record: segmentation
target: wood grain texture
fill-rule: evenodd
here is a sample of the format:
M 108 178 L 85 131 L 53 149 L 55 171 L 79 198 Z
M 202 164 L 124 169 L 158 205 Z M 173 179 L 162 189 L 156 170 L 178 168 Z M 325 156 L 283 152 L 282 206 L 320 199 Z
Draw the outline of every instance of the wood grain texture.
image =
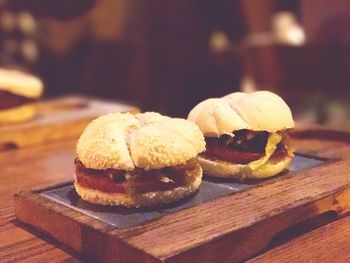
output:
M 0 126 L 0 150 L 16 147 L 20 148 L 29 146 L 38 145 L 58 140 L 77 138 L 89 122 L 93 119 L 99 116 L 107 113 L 120 111 L 123 112 L 138 112 L 137 108 L 128 104 L 114 103 L 96 99 L 91 99 L 75 96 L 69 96 L 36 103 L 38 108 L 38 115 L 32 120 L 22 123 L 4 126 Z
M 51 202 L 45 201 L 34 195 L 21 194 L 17 200 L 17 207 L 25 214 L 23 220 L 28 220 L 32 223 L 37 221 L 37 226 L 45 231 L 54 232 L 57 239 L 69 243 L 69 233 L 79 233 L 79 238 L 72 234 L 75 248 L 88 254 L 92 252 L 97 241 L 84 243 L 83 240 L 100 240 L 104 247 L 97 247 L 95 257 L 103 261 L 126 262 L 231 262 L 248 258 L 264 249 L 274 237 L 290 227 L 329 211 L 334 211 L 335 214 L 344 215 L 349 211 L 350 189 L 350 161 L 339 161 L 301 172 L 296 175 L 289 175 L 277 178 L 247 191 L 225 197 L 168 215 L 143 225 L 124 229 L 110 229 L 107 225 Z M 67 158 L 63 157 L 64 153 L 64 145 L 57 144 L 53 146 L 42 147 L 45 153 L 41 155 L 34 151 L 25 153 L 18 151 L 13 161 L 9 151 L 1 156 L 4 164 L 9 161 L 7 172 L 7 179 L 12 171 L 23 171 L 27 168 L 32 155 L 32 162 L 37 162 L 36 170 L 43 168 L 48 162 L 60 166 L 56 176 L 60 177 L 66 170 L 66 179 L 73 168 L 72 157 L 72 148 L 65 151 L 70 152 Z M 298 151 L 316 154 L 326 157 L 347 159 L 350 151 L 348 142 L 340 140 L 330 140 L 326 138 L 312 139 L 302 138 L 292 141 Z M 44 218 L 59 214 L 63 223 L 68 220 L 71 230 L 64 235 L 52 226 L 41 224 L 40 217 L 33 221 L 31 213 L 35 207 Z M 40 179 L 35 177 L 35 172 L 31 170 L 30 174 L 35 180 L 31 186 L 40 186 Z M 316 251 L 311 251 L 303 257 L 311 260 Z M 53 157 L 57 151 L 62 151 L 63 155 L 58 158 Z M 18 165 L 18 161 L 28 162 L 22 169 Z M 11 218 L 12 213 L 6 209 L 2 212 Z M 105 234 L 97 237 L 95 230 Z M 66 166 L 59 164 L 62 158 Z M 67 147 L 75 146 L 73 141 Z M 89 239 L 83 239 L 87 234 Z M 0 256 L 2 251 L 0 242 Z
M 34 194 L 27 198 L 21 198 L 21 194 L 14 198 L 16 199 L 16 213 L 17 217 L 25 219 L 23 223 L 29 223 L 41 230 L 49 233 L 62 243 L 69 243 L 70 246 L 77 251 L 85 251 L 89 257 L 97 259 L 103 257 L 103 234 L 108 228 L 108 226 L 77 213 L 73 210 L 63 206 L 57 206 L 57 204 L 48 200 L 44 200 L 39 196 Z M 52 212 L 52 206 L 56 207 L 55 213 Z M 37 204 L 34 207 L 33 203 Z
M 308 261 L 308 255 L 312 254 L 312 262 L 350 262 L 350 217 L 346 217 L 319 228 L 297 238 L 287 243 L 277 247 L 257 257 L 248 261 L 249 263 L 280 262 L 286 262 L 286 258 L 290 262 L 303 262 Z
M 328 128 L 317 126 L 315 124 L 314 128 L 308 129 L 304 127 L 298 130 L 295 130 L 292 135 L 294 139 L 293 140 L 293 147 L 297 149 L 299 152 L 312 155 L 315 154 L 327 158 L 335 158 L 346 159 L 350 158 L 350 137 L 349 132 L 343 131 L 332 130 Z
M 0 150 L 0 192 L 1 196 L 0 203 L 0 262 L 78 262 L 82 257 L 69 250 L 67 253 L 67 248 L 61 249 L 63 245 L 30 228 L 23 228 L 23 225 L 18 226 L 18 221 L 15 217 L 13 197 L 14 193 L 27 189 L 39 188 L 73 179 L 76 139 L 66 139 L 72 137 L 77 137 L 88 121 L 97 116 L 112 111 L 133 109 L 135 108 L 124 104 L 118 104 L 74 96 L 38 103 L 40 114 L 37 119 L 23 124 L 4 127 L 0 127 L 0 143 L 11 143 L 16 139 L 19 146 L 31 146 L 18 149 L 6 150 Z
M 22 190 L 42 187 L 73 179 L 74 167 L 72 160 L 75 156 L 74 152 L 76 141 L 60 142 L 17 150 L 6 151 L 0 152 L 0 193 L 2 198 L 0 200 L 0 262 L 61 262 L 65 260 L 81 261 L 71 253 L 61 249 L 62 245 L 56 242 L 54 243 L 45 236 L 33 231 L 29 228 L 19 227 L 15 215 L 13 198 L 13 194 Z

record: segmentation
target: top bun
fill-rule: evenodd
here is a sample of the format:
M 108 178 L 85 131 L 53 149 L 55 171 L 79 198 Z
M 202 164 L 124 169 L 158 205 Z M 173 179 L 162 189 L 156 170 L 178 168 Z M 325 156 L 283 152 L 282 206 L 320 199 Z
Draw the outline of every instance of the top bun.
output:
M 104 170 L 110 168 L 124 170 L 132 170 L 137 167 L 145 169 L 159 169 L 168 166 L 173 166 L 185 164 L 190 159 L 197 156 L 201 152 L 205 150 L 205 141 L 202 133 L 196 125 L 191 122 L 184 119 L 166 117 L 157 113 L 150 112 L 134 115 L 127 113 L 113 113 L 102 116 L 94 120 L 86 127 L 79 140 L 77 146 L 77 155 L 81 162 L 88 168 Z
M 197 124 L 205 135 L 211 137 L 218 137 L 224 134 L 230 134 L 237 130 L 246 129 L 256 131 L 263 131 L 274 132 L 285 129 L 294 127 L 294 121 L 290 110 L 287 104 L 277 95 L 268 91 L 256 91 L 258 92 L 248 93 L 236 92 L 221 98 L 216 98 L 208 99 L 196 105 L 188 115 L 188 119 Z
M 43 84 L 40 79 L 31 75 L 14 70 L 0 69 L 0 89 L 17 95 L 35 99 L 41 96 L 43 89 Z

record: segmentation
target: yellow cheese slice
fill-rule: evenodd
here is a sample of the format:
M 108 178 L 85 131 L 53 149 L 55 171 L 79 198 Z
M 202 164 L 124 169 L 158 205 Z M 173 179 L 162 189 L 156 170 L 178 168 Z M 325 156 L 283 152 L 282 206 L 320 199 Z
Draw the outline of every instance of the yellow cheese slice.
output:
M 277 147 L 277 146 L 281 141 L 283 136 L 278 133 L 271 133 L 268 138 L 268 140 L 265 149 L 265 156 L 248 164 L 247 163 L 247 168 L 249 171 L 249 172 L 257 170 L 257 169 L 263 165 L 269 160 L 271 156 L 275 151 Z

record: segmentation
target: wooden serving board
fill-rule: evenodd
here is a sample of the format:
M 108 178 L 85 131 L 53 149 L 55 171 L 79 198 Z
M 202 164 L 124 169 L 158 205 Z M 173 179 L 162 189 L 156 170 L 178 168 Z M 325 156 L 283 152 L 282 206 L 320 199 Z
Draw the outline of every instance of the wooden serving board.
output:
M 29 146 L 38 145 L 57 140 L 76 138 L 80 135 L 88 123 L 93 119 L 101 115 L 112 112 L 138 112 L 137 107 L 119 102 L 114 102 L 92 98 L 79 96 L 66 96 L 60 98 L 37 102 L 38 112 L 37 116 L 31 120 L 22 123 L 0 126 L 0 150 L 12 148 L 19 148 Z
M 20 193 L 15 196 L 16 217 L 20 220 L 35 227 L 76 250 L 98 261 L 111 262 L 234 262 L 251 259 L 272 248 L 277 243 L 314 228 L 320 224 L 320 219 L 334 220 L 347 214 L 350 209 L 350 133 L 321 130 L 295 131 L 292 142 L 298 153 L 320 157 L 322 162 L 315 166 L 298 170 L 261 182 L 253 182 L 250 187 L 243 188 L 236 192 L 153 218 L 132 226 L 118 227 L 76 209 L 74 202 L 70 206 L 47 198 L 44 194 L 50 191 L 69 186 L 72 182 Z

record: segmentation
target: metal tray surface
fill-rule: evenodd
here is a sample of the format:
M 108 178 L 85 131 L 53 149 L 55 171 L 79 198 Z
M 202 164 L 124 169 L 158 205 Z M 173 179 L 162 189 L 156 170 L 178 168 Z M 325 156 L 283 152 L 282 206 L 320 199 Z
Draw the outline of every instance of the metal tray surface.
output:
M 257 180 L 246 182 L 242 182 L 208 177 L 204 175 L 202 183 L 199 189 L 195 194 L 180 201 L 169 205 L 150 208 L 141 208 L 133 209 L 129 208 L 95 205 L 80 199 L 75 190 L 73 185 L 65 186 L 45 191 L 40 194 L 45 197 L 76 210 L 87 215 L 102 221 L 114 227 L 121 228 L 129 227 L 141 224 L 152 219 L 206 202 L 213 200 L 219 197 L 229 195 L 255 186 L 260 183 L 272 180 L 287 173 L 313 168 L 326 162 L 327 160 L 321 158 L 309 156 L 296 155 L 288 171 L 271 178 L 263 180 Z

